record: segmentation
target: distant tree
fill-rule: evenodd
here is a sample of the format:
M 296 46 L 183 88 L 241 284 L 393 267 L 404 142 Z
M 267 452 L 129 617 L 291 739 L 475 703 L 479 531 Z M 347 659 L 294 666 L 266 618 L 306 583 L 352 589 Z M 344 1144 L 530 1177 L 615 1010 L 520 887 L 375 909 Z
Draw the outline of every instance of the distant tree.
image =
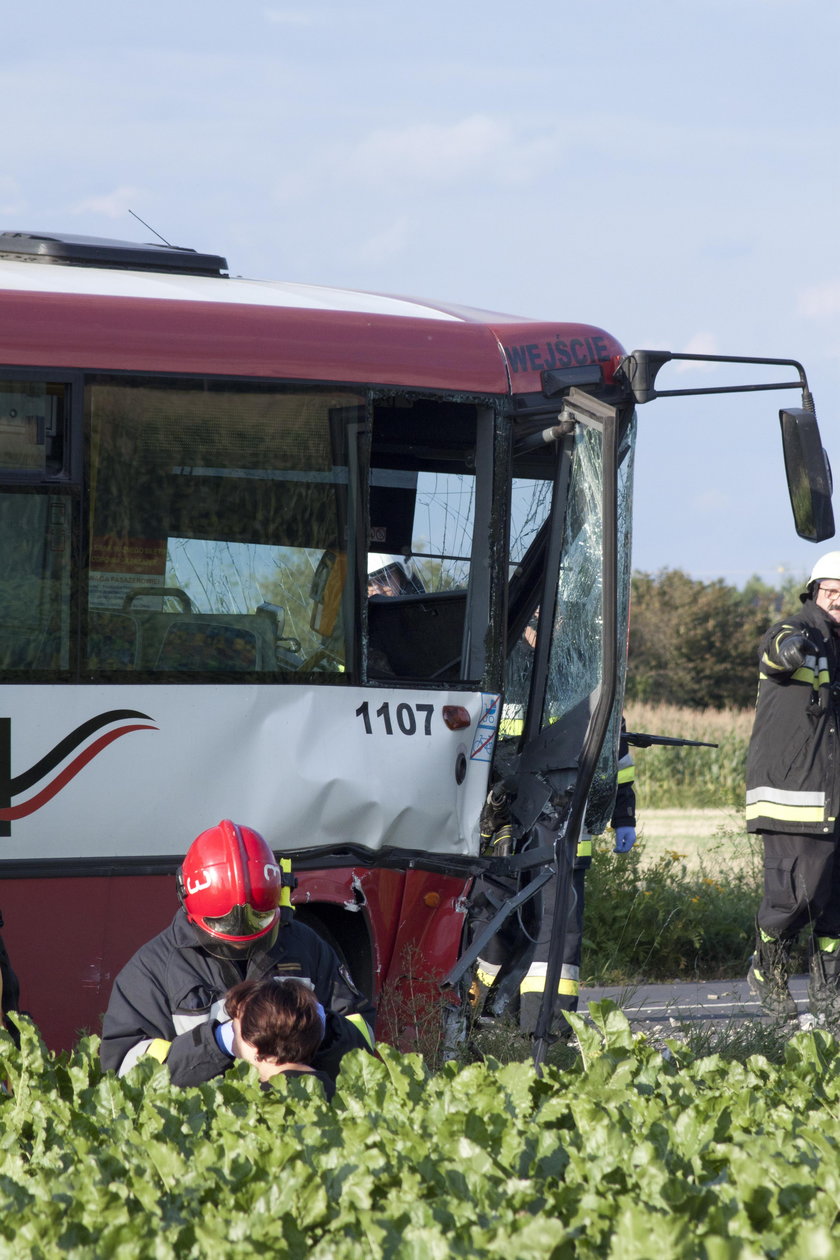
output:
M 719 579 L 709 584 L 696 580 L 679 570 L 665 570 L 654 575 L 637 572 L 632 577 L 627 698 L 652 703 L 674 703 L 696 708 L 750 707 L 754 703 L 757 684 L 758 646 L 764 632 L 772 622 L 796 607 L 796 594 L 801 584 L 790 580 L 781 590 L 775 590 L 754 576 L 741 591 Z

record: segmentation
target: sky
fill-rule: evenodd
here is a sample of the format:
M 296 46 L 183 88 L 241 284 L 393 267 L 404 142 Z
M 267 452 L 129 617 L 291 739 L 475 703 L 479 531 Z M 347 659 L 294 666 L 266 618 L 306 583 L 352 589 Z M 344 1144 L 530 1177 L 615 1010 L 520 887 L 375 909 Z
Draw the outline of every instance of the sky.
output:
M 149 0 L 140 9 L 92 0 L 32 2 L 5 14 L 0 80 L 7 116 L 0 173 L 0 229 L 61 231 L 143 241 L 156 239 L 130 211 L 171 243 L 225 255 L 233 274 L 423 297 L 548 320 L 590 323 L 609 330 L 625 347 L 791 359 L 805 366 L 828 454 L 840 480 L 840 174 L 839 5 L 833 0 L 537 0 L 516 5 L 495 0 L 429 0 L 411 7 L 388 0 L 292 3 Z M 767 581 L 806 573 L 832 542 L 816 546 L 796 537 L 787 498 L 777 409 L 802 401 L 795 391 L 652 401 L 639 409 L 632 564 L 644 572 L 680 568 L 699 580 L 741 584 L 755 573 Z M 671 363 L 659 377 L 662 389 L 733 382 Z M 746 367 L 743 382 L 792 378 Z

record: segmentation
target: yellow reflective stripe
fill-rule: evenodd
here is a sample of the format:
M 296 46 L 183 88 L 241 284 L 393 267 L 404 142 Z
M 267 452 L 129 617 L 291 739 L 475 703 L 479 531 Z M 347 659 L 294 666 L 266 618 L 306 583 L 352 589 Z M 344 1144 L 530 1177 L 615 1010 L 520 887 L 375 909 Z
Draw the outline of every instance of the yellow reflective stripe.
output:
M 815 688 L 829 685 L 829 674 L 827 670 L 821 668 L 817 674 L 812 667 L 802 666 L 791 675 L 792 680 L 808 684 Z
M 374 1049 L 374 1039 L 372 1031 L 364 1019 L 360 1014 L 352 1014 L 345 1017 L 349 1023 L 353 1024 L 362 1035 L 370 1049 Z
M 617 777 L 617 782 L 620 784 L 631 782 L 633 782 L 635 778 L 635 766 L 631 766 L 624 769 L 619 769 Z
M 541 993 L 545 992 L 545 975 L 526 976 L 520 985 L 520 994 Z M 578 996 L 580 989 L 579 982 L 571 979 L 561 978 L 558 984 L 557 992 L 561 995 Z
M 593 852 L 592 845 L 592 838 L 590 836 L 585 839 L 579 840 L 576 852 L 576 857 L 591 857 Z
M 784 821 L 813 822 L 822 822 L 825 817 L 825 812 L 823 807 L 783 805 L 770 801 L 756 801 L 749 804 L 746 808 L 746 819 L 750 820 L 761 817 L 766 817 Z
M 165 1062 L 171 1050 L 171 1042 L 160 1038 L 155 1038 L 149 1044 L 145 1053 L 161 1063 Z
M 508 718 L 502 717 L 499 723 L 499 735 L 503 737 L 512 737 L 521 735 L 524 729 L 524 721 L 520 718 Z
M 281 907 L 292 908 L 291 895 L 291 888 L 289 883 L 282 881 L 279 904 Z M 287 858 L 279 858 L 279 865 L 281 870 L 285 876 L 291 876 L 292 864 L 291 859 Z
M 837 952 L 840 947 L 840 939 L 824 937 L 816 937 L 816 943 L 818 948 L 821 952 L 828 953 L 832 953 Z
M 495 979 L 495 975 L 488 972 L 477 966 L 475 973 L 477 980 L 484 986 L 488 988 L 491 987 Z

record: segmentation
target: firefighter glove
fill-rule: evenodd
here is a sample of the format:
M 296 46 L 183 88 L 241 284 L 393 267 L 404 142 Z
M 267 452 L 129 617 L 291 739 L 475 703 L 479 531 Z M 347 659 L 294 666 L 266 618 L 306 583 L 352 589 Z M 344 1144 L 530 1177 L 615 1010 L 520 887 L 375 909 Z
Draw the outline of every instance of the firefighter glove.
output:
M 806 636 L 795 632 L 785 637 L 778 650 L 779 661 L 786 670 L 795 671 L 803 665 L 807 655 L 816 655 L 816 649 Z
M 637 836 L 635 828 L 631 826 L 620 826 L 615 829 L 615 842 L 614 851 L 620 853 L 626 853 L 632 848 L 636 841 Z

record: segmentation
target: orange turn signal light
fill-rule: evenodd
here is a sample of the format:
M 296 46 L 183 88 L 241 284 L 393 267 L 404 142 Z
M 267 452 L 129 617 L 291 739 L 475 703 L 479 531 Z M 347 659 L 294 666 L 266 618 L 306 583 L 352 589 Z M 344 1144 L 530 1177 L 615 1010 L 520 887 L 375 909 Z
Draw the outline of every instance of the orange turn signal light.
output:
M 469 727 L 471 720 L 468 710 L 463 706 L 443 706 L 442 714 L 445 725 L 451 730 L 455 731 Z

